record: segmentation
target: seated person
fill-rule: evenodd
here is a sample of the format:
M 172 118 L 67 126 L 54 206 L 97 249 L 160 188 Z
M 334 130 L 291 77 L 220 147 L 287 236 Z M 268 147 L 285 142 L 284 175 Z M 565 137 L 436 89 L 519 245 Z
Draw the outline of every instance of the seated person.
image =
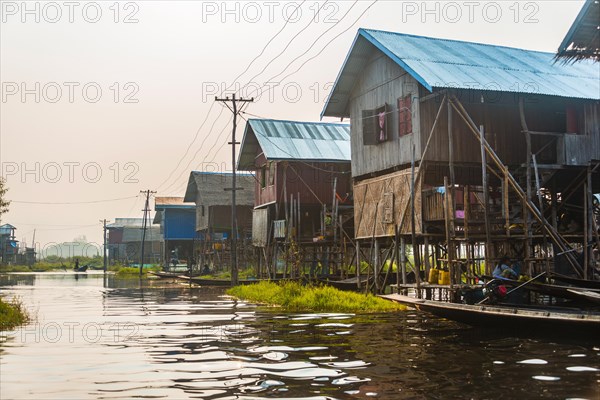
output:
M 507 279 L 517 279 L 519 274 L 514 268 L 513 270 L 510 260 L 508 256 L 503 256 L 500 260 L 498 264 L 494 269 L 492 274 L 494 278 Z
M 203 270 L 202 271 L 202 275 L 209 275 L 211 272 L 209 267 L 208 264 L 204 264 Z

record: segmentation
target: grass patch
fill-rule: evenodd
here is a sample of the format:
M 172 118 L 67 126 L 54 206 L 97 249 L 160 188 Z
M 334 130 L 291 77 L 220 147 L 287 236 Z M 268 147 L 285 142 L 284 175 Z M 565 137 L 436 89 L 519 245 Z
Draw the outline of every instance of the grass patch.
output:
M 115 276 L 118 278 L 130 278 L 139 276 L 139 267 L 121 267 L 116 271 Z M 153 267 L 149 268 L 143 268 L 142 273 L 142 277 L 147 277 L 148 272 L 154 271 L 158 271 L 161 269 L 157 267 Z
M 24 324 L 30 321 L 30 316 L 20 299 L 14 297 L 12 301 L 7 301 L 1 298 L 0 299 L 0 331 L 10 330 L 16 327 Z
M 391 312 L 405 309 L 403 305 L 379 298 L 371 294 L 364 294 L 342 291 L 328 286 L 302 285 L 296 282 L 275 283 L 271 282 L 261 282 L 254 284 L 234 287 L 228 290 L 227 294 L 244 300 L 282 307 L 285 311 L 306 312 L 341 312 L 360 313 Z

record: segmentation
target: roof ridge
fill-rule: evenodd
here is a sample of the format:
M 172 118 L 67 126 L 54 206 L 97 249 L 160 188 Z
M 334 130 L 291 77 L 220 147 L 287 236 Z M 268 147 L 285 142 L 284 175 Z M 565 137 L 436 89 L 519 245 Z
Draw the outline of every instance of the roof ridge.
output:
M 346 123 L 326 122 L 299 121 L 287 120 L 276 119 L 268 118 L 250 118 L 247 122 L 254 121 L 262 121 L 281 122 L 286 123 L 303 124 L 326 125 L 330 125 L 350 127 L 350 124 Z
M 376 29 L 366 28 L 359 28 L 359 31 L 372 32 L 376 32 L 385 33 L 410 37 L 428 39 L 433 40 L 451 42 L 458 43 L 471 44 L 481 46 L 485 46 L 497 48 L 503 48 L 513 50 L 517 50 L 525 52 L 536 53 L 544 54 L 554 56 L 554 52 L 547 52 L 539 50 L 531 50 L 517 47 L 513 47 L 505 45 L 501 45 L 486 43 L 476 42 L 458 39 L 442 38 L 430 36 L 418 35 L 399 32 L 389 31 Z

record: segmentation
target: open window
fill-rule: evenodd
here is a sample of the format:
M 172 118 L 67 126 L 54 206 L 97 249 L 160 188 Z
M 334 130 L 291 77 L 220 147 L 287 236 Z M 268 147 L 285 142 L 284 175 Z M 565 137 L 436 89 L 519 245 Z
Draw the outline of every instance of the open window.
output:
M 373 110 L 363 110 L 362 114 L 363 132 L 363 145 L 375 145 L 389 140 L 390 135 L 389 132 L 391 119 L 390 112 L 390 108 L 388 104 Z
M 263 190 L 266 186 L 266 181 L 267 183 L 266 176 L 267 170 L 266 166 L 263 166 L 261 169 L 261 174 L 260 172 L 261 179 L 260 184 L 261 182 L 261 187 Z
M 275 183 L 275 176 L 276 172 L 275 167 L 276 169 L 276 163 L 271 161 L 270 163 L 269 161 L 269 176 L 268 178 L 269 186 L 273 186 Z
M 398 132 L 400 137 L 407 135 L 412 133 L 412 100 L 410 94 L 404 97 L 398 98 Z

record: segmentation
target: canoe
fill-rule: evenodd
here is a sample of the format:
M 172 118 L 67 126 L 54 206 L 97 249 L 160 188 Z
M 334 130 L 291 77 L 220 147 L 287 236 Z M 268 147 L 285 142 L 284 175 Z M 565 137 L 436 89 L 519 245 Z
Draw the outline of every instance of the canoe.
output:
M 600 336 L 600 313 L 573 309 L 518 307 L 514 306 L 488 305 L 472 305 L 457 303 L 452 303 L 414 298 L 397 294 L 381 295 L 380 297 L 416 308 L 444 318 L 476 326 L 510 329 L 517 333 L 542 333 L 562 331 L 569 332 L 577 332 L 577 335 L 587 334 Z
M 181 274 L 178 278 L 183 280 L 190 281 L 195 284 L 202 286 L 231 287 L 231 279 L 209 279 L 197 277 L 189 277 Z M 247 285 L 254 284 L 265 281 L 275 282 L 279 282 L 285 279 L 238 279 L 238 285 Z
M 183 275 L 181 272 L 177 272 L 159 271 L 150 271 L 149 274 L 152 275 L 156 276 L 160 278 L 167 279 L 172 278 L 176 279 L 185 276 L 187 277 L 187 275 Z
M 596 289 L 600 289 L 600 281 L 585 280 L 564 275 L 552 272 L 549 277 L 551 279 L 570 284 L 581 288 Z
M 76 272 L 86 272 L 88 268 L 88 266 L 86 265 L 82 266 L 80 266 L 80 267 L 72 269 Z

